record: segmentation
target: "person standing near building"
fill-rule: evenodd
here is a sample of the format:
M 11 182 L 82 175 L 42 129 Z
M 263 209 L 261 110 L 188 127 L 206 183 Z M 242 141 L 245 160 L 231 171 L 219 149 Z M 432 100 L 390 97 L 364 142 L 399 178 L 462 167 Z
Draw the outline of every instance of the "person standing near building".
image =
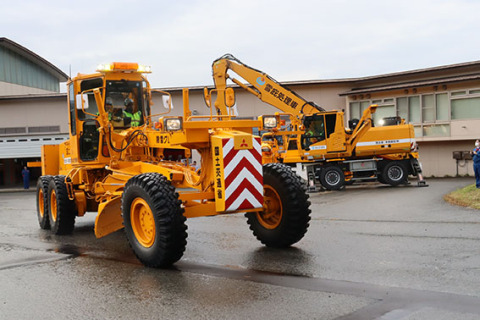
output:
M 29 189 L 30 176 L 30 172 L 27 167 L 28 166 L 24 166 L 24 170 L 23 168 L 22 173 L 24 189 Z
M 473 164 L 474 172 L 476 180 L 476 187 L 480 189 L 480 141 L 477 139 L 475 143 L 475 147 L 472 152 L 473 158 Z

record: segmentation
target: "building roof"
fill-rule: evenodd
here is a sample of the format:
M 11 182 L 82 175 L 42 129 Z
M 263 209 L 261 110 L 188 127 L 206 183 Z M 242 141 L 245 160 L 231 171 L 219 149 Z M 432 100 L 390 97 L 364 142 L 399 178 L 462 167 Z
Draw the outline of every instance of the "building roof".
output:
M 353 79 L 351 83 L 352 89 L 348 91 L 341 93 L 340 96 L 344 96 L 348 95 L 402 89 L 414 87 L 442 85 L 455 82 L 476 80 L 480 79 L 480 61 L 469 62 L 419 69 L 406 71 L 366 77 Z
M 9 39 L 4 37 L 0 37 L 0 46 L 3 46 L 29 60 L 41 67 L 51 74 L 59 80 L 59 82 L 66 82 L 69 78 L 67 74 L 66 74 L 58 68 L 43 58 L 33 52 L 13 41 Z
M 462 76 L 454 77 L 449 77 L 436 79 L 432 80 L 432 79 L 420 81 L 415 81 L 399 83 L 387 85 L 379 86 L 365 87 L 357 88 L 338 94 L 342 96 L 357 94 L 362 94 L 382 91 L 386 91 L 404 89 L 415 87 L 444 85 L 444 84 L 464 81 L 479 80 L 480 78 L 480 73 L 475 75 Z
M 454 64 L 425 68 L 398 72 L 379 75 L 363 77 L 356 78 L 351 80 L 356 81 L 378 80 L 386 78 L 392 78 L 400 76 L 404 76 L 428 74 L 432 73 L 434 74 L 439 72 L 450 71 L 459 71 L 467 69 L 476 68 L 480 71 L 480 61 L 474 61 Z
M 310 80 L 286 81 L 280 81 L 279 83 L 286 86 L 309 85 L 347 84 L 353 87 L 351 90 L 340 94 L 345 95 L 369 92 L 390 90 L 404 88 L 413 86 L 432 85 L 443 83 L 473 80 L 479 79 L 480 75 L 480 61 L 467 62 L 426 68 L 398 72 L 362 77 L 334 79 Z M 172 87 L 168 88 L 162 88 L 162 90 L 169 91 L 181 91 L 183 87 Z M 204 86 L 192 86 L 187 88 L 192 91 L 203 90 Z M 207 88 L 212 89 L 213 85 L 208 85 Z M 231 87 L 239 87 L 232 83 Z M 417 80 L 410 80 L 415 76 Z

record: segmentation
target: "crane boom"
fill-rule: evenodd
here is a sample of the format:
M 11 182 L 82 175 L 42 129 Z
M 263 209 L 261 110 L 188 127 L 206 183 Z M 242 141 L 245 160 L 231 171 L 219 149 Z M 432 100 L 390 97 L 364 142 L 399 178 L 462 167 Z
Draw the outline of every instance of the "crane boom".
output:
M 226 54 L 214 61 L 212 65 L 214 82 L 217 90 L 217 97 L 215 104 L 218 115 L 224 115 L 228 114 L 227 106 L 225 96 L 225 90 L 227 87 L 227 78 L 231 81 L 255 95 L 262 101 L 271 105 L 287 113 L 295 115 L 298 119 L 302 119 L 304 115 L 312 114 L 321 111 L 325 111 L 324 109 L 312 102 L 307 101 L 294 92 L 285 87 L 265 73 L 250 67 L 240 61 L 231 54 Z M 238 80 L 229 76 L 228 70 L 231 70 L 248 82 L 252 86 L 247 86 Z

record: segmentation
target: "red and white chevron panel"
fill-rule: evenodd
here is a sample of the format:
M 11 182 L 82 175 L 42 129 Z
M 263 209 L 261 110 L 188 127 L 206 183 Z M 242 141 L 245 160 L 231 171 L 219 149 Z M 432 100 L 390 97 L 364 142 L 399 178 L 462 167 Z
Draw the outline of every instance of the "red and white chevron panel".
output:
M 263 208 L 263 177 L 261 147 L 260 138 L 253 138 L 253 149 L 234 150 L 234 138 L 222 140 L 223 145 L 225 192 L 225 207 L 226 211 L 231 211 L 243 209 Z

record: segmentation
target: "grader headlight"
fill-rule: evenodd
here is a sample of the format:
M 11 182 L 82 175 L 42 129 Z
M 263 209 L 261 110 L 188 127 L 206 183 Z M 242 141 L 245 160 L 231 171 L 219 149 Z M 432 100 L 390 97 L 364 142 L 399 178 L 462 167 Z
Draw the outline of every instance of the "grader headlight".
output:
M 261 149 L 262 152 L 266 153 L 270 153 L 271 151 L 271 146 L 270 146 L 267 144 L 262 144 Z
M 176 118 L 165 118 L 164 121 L 164 127 L 166 130 L 167 131 L 178 131 L 183 129 L 183 127 L 182 118 L 180 117 Z
M 275 116 L 263 116 L 263 128 L 266 129 L 272 129 L 277 127 L 277 117 Z

